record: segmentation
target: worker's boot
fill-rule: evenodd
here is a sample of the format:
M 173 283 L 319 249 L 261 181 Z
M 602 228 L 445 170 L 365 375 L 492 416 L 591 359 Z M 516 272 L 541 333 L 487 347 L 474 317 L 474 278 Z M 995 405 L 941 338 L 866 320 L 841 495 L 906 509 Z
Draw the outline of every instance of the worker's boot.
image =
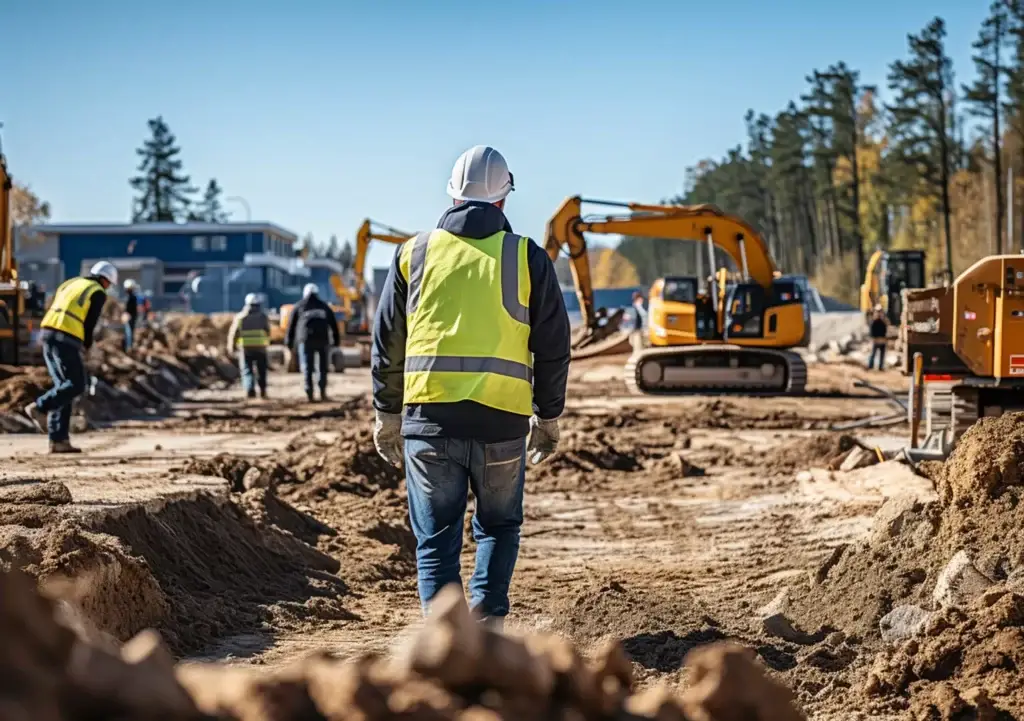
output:
M 49 453 L 54 454 L 76 454 L 81 453 L 81 449 L 74 446 L 67 440 L 62 441 L 51 441 L 49 445 Z
M 32 402 L 23 409 L 24 414 L 42 434 L 47 432 L 47 415 L 39 409 L 35 402 Z
M 321 388 L 320 395 L 321 401 L 326 402 L 328 401 L 328 397 L 326 388 L 322 389 Z
M 246 395 L 248 399 L 253 399 L 257 396 L 255 390 L 250 390 L 248 391 L 247 391 Z
M 263 401 L 267 399 L 267 392 L 265 389 L 261 389 L 260 393 L 260 397 Z
M 311 403 L 314 402 L 314 395 L 312 391 L 310 390 L 311 391 L 306 391 L 306 393 L 307 401 Z
M 479 621 L 483 625 L 496 633 L 503 633 L 504 629 L 504 617 L 486 616 Z

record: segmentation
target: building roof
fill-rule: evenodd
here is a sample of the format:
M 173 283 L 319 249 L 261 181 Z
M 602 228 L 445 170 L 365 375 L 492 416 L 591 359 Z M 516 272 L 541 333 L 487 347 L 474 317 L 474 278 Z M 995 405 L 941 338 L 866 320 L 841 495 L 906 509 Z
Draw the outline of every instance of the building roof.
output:
M 35 225 L 25 228 L 25 232 L 33 233 L 69 235 L 104 234 L 132 235 L 145 234 L 200 234 L 262 232 L 272 231 L 286 240 L 297 241 L 297 235 L 272 223 L 266 222 L 238 223 L 216 223 L 194 222 L 179 223 L 163 222 L 116 224 L 55 224 Z

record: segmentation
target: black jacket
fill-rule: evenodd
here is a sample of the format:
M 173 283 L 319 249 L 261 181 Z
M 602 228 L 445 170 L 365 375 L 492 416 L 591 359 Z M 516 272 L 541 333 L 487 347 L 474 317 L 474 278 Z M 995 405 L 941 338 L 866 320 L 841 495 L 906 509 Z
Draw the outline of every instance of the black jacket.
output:
M 871 338 L 878 340 L 886 339 L 888 325 L 885 320 L 879 319 L 872 320 L 870 327 L 870 334 Z
M 529 346 L 534 362 L 533 398 L 534 413 L 543 419 L 555 419 L 563 412 L 570 355 L 570 327 L 561 290 L 552 263 L 543 249 L 530 241 L 527 256 L 531 287 L 529 302 L 530 327 Z M 406 316 L 407 282 L 399 270 L 400 250 L 395 255 L 382 291 L 375 321 L 371 368 L 375 409 L 383 412 L 400 413 L 403 409 L 404 365 L 407 333 Z M 441 436 L 490 443 L 523 438 L 529 434 L 529 418 L 495 409 L 470 401 L 453 403 L 435 403 L 406 406 L 402 433 L 407 436 Z M 502 211 L 495 205 L 471 202 L 452 207 L 442 215 L 437 227 L 463 238 L 483 239 L 501 230 L 512 230 Z
M 292 309 L 286 333 L 286 343 L 288 347 L 295 347 L 296 343 L 318 348 L 322 348 L 332 345 L 337 345 L 339 341 L 339 330 L 334 313 L 330 306 L 316 295 L 310 295 L 297 303 Z
M 125 307 L 125 311 L 129 316 L 129 324 L 134 327 L 136 324 L 138 316 L 138 300 L 134 291 L 128 291 L 126 295 Z

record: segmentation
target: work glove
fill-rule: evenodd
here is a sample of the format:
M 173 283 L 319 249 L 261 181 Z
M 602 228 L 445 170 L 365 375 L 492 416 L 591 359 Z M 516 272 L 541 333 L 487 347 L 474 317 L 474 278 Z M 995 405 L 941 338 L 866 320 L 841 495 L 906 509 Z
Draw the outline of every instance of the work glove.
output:
M 374 428 L 374 444 L 379 455 L 388 463 L 397 468 L 401 468 L 403 464 L 403 440 L 401 432 L 402 420 L 402 414 L 386 413 L 377 410 Z
M 531 430 L 527 447 L 527 455 L 531 464 L 536 465 L 546 460 L 556 451 L 560 436 L 559 428 L 557 419 L 544 420 L 532 415 L 530 422 Z

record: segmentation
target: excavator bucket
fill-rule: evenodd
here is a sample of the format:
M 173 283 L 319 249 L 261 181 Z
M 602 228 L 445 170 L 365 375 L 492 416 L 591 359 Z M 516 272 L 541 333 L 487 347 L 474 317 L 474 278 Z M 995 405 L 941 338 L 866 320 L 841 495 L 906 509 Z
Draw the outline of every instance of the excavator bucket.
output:
M 596 324 L 592 326 L 584 326 L 573 333 L 571 344 L 571 359 L 579 359 L 628 352 L 630 348 L 628 333 L 620 329 L 624 316 L 624 309 L 619 308 L 609 313 L 599 310 Z

